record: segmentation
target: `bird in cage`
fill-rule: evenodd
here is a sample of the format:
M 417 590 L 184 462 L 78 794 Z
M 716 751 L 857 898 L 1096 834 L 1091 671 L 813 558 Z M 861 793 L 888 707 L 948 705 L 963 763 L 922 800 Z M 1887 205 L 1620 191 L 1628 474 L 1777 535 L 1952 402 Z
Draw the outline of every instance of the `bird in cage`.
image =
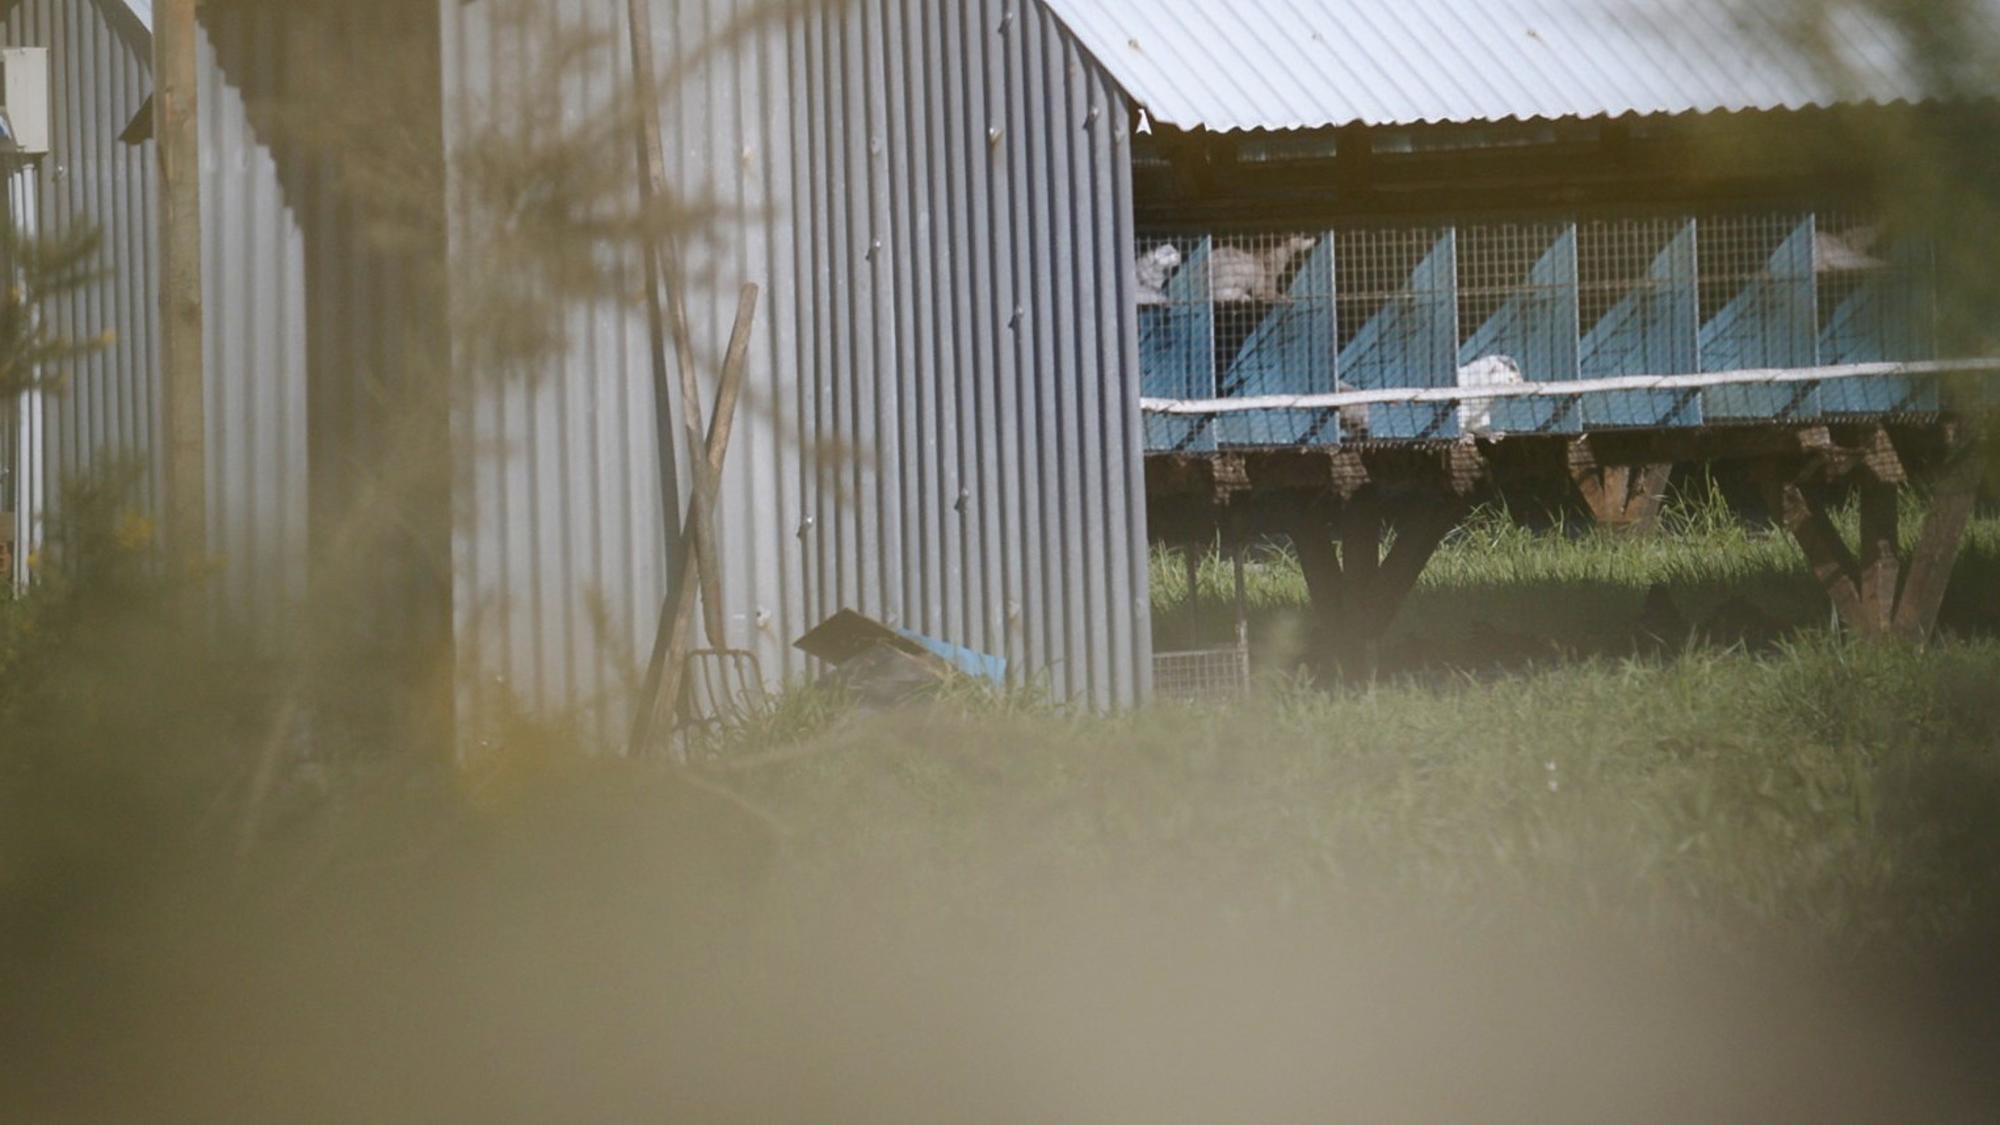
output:
M 1307 235 L 1296 235 L 1258 251 L 1230 246 L 1217 246 L 1210 255 L 1211 290 L 1214 302 L 1277 301 L 1283 298 L 1280 284 L 1294 261 L 1314 247 L 1318 239 Z
M 1366 441 L 1370 436 L 1369 406 L 1361 404 L 1350 404 L 1339 407 L 1336 411 L 1342 437 L 1347 440 Z M 1342 379 L 1336 379 L 1335 388 L 1340 393 L 1354 392 L 1360 389 Z
M 1166 284 L 1183 262 L 1182 254 L 1174 244 L 1166 243 L 1154 247 L 1138 256 L 1134 263 L 1134 278 L 1137 304 L 1144 306 L 1166 303 Z
M 1880 229 L 1872 226 L 1857 226 L 1839 234 L 1824 230 L 1815 230 L 1814 247 L 1814 270 L 1819 273 L 1852 271 L 1885 268 L 1888 263 L 1868 253 L 1880 238 Z
M 1496 354 L 1481 357 L 1460 367 L 1457 372 L 1457 385 L 1462 388 L 1471 388 L 1517 385 L 1527 382 L 1519 364 L 1510 356 Z M 1461 400 L 1457 410 L 1461 434 L 1468 436 L 1493 433 L 1492 398 L 1467 398 Z

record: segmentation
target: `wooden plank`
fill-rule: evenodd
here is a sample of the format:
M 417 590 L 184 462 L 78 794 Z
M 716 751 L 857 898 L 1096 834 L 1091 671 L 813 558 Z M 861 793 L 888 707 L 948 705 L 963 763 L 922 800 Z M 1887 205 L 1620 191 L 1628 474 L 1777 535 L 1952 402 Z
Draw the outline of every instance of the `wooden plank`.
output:
M 165 542 L 176 575 L 191 575 L 200 571 L 207 547 L 201 204 L 201 157 L 199 128 L 196 0 L 159 0 L 155 7 L 153 46 L 155 137 L 159 167 L 160 343 L 164 453 Z
M 1673 467 L 1671 463 L 1654 463 L 1636 467 L 1630 476 L 1624 512 L 1624 526 L 1635 533 L 1648 534 L 1657 528 Z
M 1908 478 L 1904 464 L 1887 430 L 1882 427 L 1874 427 L 1860 449 L 1861 465 L 1874 479 L 1890 486 L 1906 483 Z
M 1927 636 L 1933 630 L 1964 535 L 1976 502 L 1981 470 L 1980 460 L 1971 449 L 1963 449 L 1949 462 L 1932 496 L 1930 509 L 1909 562 L 1907 578 L 1892 623 L 1897 634 L 1913 640 Z
M 1452 494 L 1462 498 L 1471 497 L 1490 476 L 1487 459 L 1482 450 L 1485 446 L 1463 442 L 1454 442 L 1446 452 L 1444 468 Z
M 1574 472 L 1573 479 L 1579 492 L 1597 524 L 1608 526 L 1622 522 L 1624 507 L 1624 497 L 1630 473 L 1629 466 L 1596 466 Z
M 638 756 L 648 750 L 662 699 L 675 710 L 680 705 L 682 677 L 690 643 L 698 581 L 692 561 L 685 559 L 672 578 L 668 597 L 664 600 L 647 674 L 634 710 L 633 725 L 628 744 L 628 754 Z M 752 283 L 742 289 L 737 315 L 720 377 L 716 406 L 709 423 L 702 460 L 709 471 L 719 478 L 723 468 L 748 359 L 750 335 L 759 289 Z M 683 535 L 690 530 L 684 522 Z M 689 523 L 694 505 L 691 500 Z
M 1868 622 L 1867 632 L 1886 635 L 1890 630 L 1895 608 L 1900 566 L 1898 557 L 1897 490 L 1895 486 L 1876 479 L 1866 479 L 1860 487 L 1860 550 L 1858 578 L 1861 609 Z
M 1812 502 L 1794 482 L 1767 480 L 1763 486 L 1773 515 L 1799 544 L 1815 577 L 1827 593 L 1840 617 L 1858 631 L 1869 632 L 1869 625 L 1856 579 L 1858 567 L 1853 555 L 1842 541 L 1822 507 Z

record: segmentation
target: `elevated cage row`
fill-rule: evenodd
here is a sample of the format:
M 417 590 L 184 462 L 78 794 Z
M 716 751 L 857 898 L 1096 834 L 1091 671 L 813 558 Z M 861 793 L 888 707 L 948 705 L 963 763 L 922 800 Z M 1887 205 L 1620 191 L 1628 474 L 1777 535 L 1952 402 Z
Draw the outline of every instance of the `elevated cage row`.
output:
M 1934 249 L 1925 241 L 1854 214 L 1796 212 L 1644 217 L 1350 229 L 1234 237 L 1212 234 L 1141 237 L 1134 254 L 1143 390 L 1147 398 L 1187 400 L 1365 390 L 1441 388 L 1925 360 L 1937 357 Z M 1670 427 L 1850 416 L 1920 415 L 1940 410 L 1934 377 L 1870 378 L 1418 403 L 1379 403 L 1335 409 L 1269 409 L 1211 416 L 1147 415 L 1148 448 L 1158 452 L 1442 439 L 1485 433 L 1572 433 L 1610 427 Z

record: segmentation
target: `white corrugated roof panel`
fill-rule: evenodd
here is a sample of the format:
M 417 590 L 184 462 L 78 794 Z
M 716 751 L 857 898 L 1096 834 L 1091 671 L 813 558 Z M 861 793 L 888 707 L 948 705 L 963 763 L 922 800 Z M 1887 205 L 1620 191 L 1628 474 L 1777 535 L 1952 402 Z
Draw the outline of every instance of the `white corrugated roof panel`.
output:
M 115 30 L 139 51 L 150 51 L 153 20 L 152 0 L 98 0 L 99 6 Z
M 1904 64 L 1897 35 L 1849 9 L 1828 24 L 1835 65 L 1808 57 L 1772 20 L 1748 15 L 1744 0 L 1043 0 L 1154 120 L 1174 126 L 1218 130 L 1286 129 L 1799 108 L 1855 101 L 1919 100 L 1926 95 Z

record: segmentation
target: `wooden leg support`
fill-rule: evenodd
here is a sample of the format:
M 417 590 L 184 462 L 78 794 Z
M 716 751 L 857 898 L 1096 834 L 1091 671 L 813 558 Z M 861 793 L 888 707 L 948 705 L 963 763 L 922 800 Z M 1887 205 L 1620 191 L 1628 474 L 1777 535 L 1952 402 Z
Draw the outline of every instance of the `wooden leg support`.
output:
M 1302 565 L 1312 607 L 1315 661 L 1323 667 L 1357 673 L 1373 666 L 1376 643 L 1385 635 L 1439 545 L 1464 514 L 1464 504 L 1456 499 L 1424 504 L 1401 518 L 1385 519 L 1382 509 L 1372 501 L 1354 498 L 1342 506 L 1329 521 L 1325 513 L 1305 513 L 1293 523 L 1291 534 Z M 1395 538 L 1385 558 L 1379 548 L 1385 522 L 1395 529 Z M 1332 538 L 1337 529 L 1340 546 L 1337 552 Z
M 1672 468 L 1672 464 L 1648 464 L 1639 466 L 1618 465 L 1578 467 L 1572 473 L 1579 491 L 1597 523 L 1602 526 L 1644 534 L 1656 527 Z
M 1311 620 L 1311 650 L 1308 655 L 1311 663 L 1324 667 L 1337 666 L 1336 640 L 1339 636 L 1345 588 L 1342 563 L 1331 536 L 1331 529 L 1323 512 L 1305 511 L 1292 520 L 1288 532 L 1299 560 L 1307 590 Z
M 1980 479 L 1979 458 L 1966 450 L 1946 470 L 1933 492 L 1930 510 L 1911 555 L 1903 587 L 1894 612 L 1894 630 L 1899 634 L 1916 640 L 1927 636 L 1933 629 L 1976 501 Z
M 1795 538 L 1842 621 L 1864 637 L 1921 641 L 1934 629 L 1946 586 L 1975 503 L 1978 481 L 1978 461 L 1968 452 L 1958 454 L 1935 488 L 1930 511 L 1906 567 L 1898 555 L 1898 497 L 1895 483 L 1870 476 L 1860 482 L 1860 542 L 1858 555 L 1841 539 L 1822 503 L 1791 480 L 1767 479 L 1763 488 L 1775 519 Z

